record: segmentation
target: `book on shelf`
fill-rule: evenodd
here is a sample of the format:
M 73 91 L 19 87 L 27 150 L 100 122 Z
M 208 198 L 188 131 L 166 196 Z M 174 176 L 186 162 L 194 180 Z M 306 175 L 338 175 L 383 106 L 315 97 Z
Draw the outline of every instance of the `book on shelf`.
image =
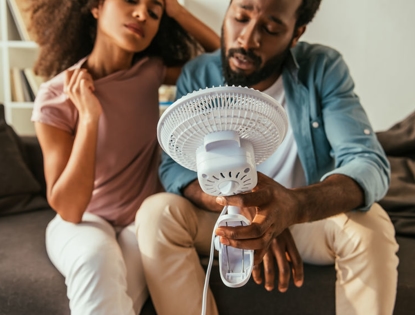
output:
M 25 68 L 23 70 L 27 80 L 30 87 L 33 92 L 34 96 L 36 97 L 37 94 L 40 86 L 44 81 L 44 80 L 42 77 L 35 75 L 34 70 L 31 68 Z
M 30 13 L 29 9 L 30 1 L 24 0 L 7 0 L 9 7 L 11 13 L 21 39 L 24 41 L 31 41 L 32 39 L 31 35 L 29 31 L 30 19 Z
M 23 87 L 23 82 L 20 73 L 20 69 L 15 67 L 10 70 L 10 78 L 11 94 L 11 98 L 13 102 L 24 102 L 25 100 L 24 92 Z
M 10 78 L 11 96 L 13 102 L 33 102 L 38 92 L 40 84 L 44 81 L 41 78 L 35 75 L 32 69 L 20 69 L 16 67 L 13 67 L 10 72 Z
M 22 81 L 23 85 L 24 98 L 25 102 L 33 102 L 35 98 L 35 96 L 30 86 L 23 69 L 19 69 L 20 76 Z

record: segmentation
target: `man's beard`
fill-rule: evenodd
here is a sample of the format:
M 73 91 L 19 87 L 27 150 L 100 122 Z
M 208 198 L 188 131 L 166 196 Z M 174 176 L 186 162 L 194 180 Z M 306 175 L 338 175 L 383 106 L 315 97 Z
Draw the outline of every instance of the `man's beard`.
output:
M 224 42 L 223 32 L 222 34 L 221 41 L 221 55 L 223 70 L 225 81 L 228 85 L 243 86 L 251 87 L 270 77 L 272 75 L 279 72 L 287 56 L 291 46 L 291 42 L 284 51 L 284 52 L 275 56 L 266 62 L 263 67 L 260 67 L 262 59 L 251 50 L 246 50 L 242 48 L 234 48 L 227 51 Z M 236 54 L 240 54 L 247 57 L 252 60 L 256 68 L 254 72 L 248 75 L 247 75 L 242 71 L 236 71 L 232 70 L 229 63 L 229 59 Z

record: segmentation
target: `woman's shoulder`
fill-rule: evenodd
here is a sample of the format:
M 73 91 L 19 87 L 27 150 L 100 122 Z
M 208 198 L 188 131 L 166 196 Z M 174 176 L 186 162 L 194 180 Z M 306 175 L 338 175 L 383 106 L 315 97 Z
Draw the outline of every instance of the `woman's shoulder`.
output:
M 58 96 L 62 94 L 64 89 L 65 73 L 68 69 L 69 70 L 80 68 L 86 59 L 87 58 L 83 58 L 75 64 L 64 71 L 63 71 L 50 79 L 41 84 L 39 90 L 38 95 Z

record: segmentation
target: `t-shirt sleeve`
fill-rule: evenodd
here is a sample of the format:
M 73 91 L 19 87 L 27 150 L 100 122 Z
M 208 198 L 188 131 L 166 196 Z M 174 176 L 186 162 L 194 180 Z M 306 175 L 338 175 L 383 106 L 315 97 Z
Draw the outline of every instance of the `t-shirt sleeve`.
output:
M 40 122 L 57 128 L 65 131 L 71 134 L 75 134 L 77 119 L 78 121 L 78 114 L 75 107 L 66 94 L 60 91 L 54 90 L 49 82 L 42 84 L 35 100 L 31 120 L 34 122 Z

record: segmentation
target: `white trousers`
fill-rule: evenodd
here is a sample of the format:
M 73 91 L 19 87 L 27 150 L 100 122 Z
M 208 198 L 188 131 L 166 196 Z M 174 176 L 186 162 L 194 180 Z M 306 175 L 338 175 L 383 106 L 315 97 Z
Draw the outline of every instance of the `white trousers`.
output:
M 392 315 L 396 293 L 398 259 L 396 255 L 398 248 L 394 235 L 394 228 L 387 214 L 377 203 L 367 212 L 354 211 L 337 215 L 327 219 L 310 223 L 294 225 L 290 229 L 300 254 L 305 262 L 316 264 L 334 264 L 337 273 L 336 290 L 336 315 Z M 205 254 L 209 253 L 212 230 L 219 214 L 199 209 L 186 199 L 172 194 L 162 193 L 146 198 L 136 216 L 137 233 L 147 284 L 158 315 L 201 314 L 204 272 L 200 264 L 198 253 Z M 218 313 L 212 294 L 208 293 L 207 314 L 214 315 Z
M 72 315 L 131 315 L 139 313 L 148 296 L 148 292 L 143 272 L 140 254 L 136 237 L 134 223 L 122 228 L 115 228 L 99 216 L 89 213 L 84 213 L 82 223 L 76 224 L 65 221 L 58 215 L 49 223 L 46 232 L 46 246 L 49 257 L 52 262 L 65 278 L 70 307 Z

